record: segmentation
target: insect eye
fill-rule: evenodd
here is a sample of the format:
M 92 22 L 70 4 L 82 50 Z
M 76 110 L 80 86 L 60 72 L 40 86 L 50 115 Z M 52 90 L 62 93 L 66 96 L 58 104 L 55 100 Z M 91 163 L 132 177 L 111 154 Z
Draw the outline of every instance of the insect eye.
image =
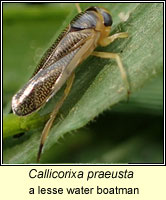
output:
M 100 7 L 91 7 L 86 10 L 87 11 L 91 11 L 100 12 L 104 19 L 104 25 L 107 26 L 111 26 L 113 23 L 112 16 L 104 9 Z
M 112 16 L 108 13 L 104 11 L 101 13 L 104 19 L 104 25 L 107 26 L 111 26 L 113 23 Z

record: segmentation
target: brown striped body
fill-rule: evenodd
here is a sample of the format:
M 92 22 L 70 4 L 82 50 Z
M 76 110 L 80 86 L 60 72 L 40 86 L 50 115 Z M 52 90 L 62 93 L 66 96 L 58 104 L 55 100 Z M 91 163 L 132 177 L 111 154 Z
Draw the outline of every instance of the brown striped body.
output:
M 42 58 L 35 71 L 32 77 L 24 87 L 16 93 L 12 100 L 12 108 L 14 113 L 20 116 L 24 116 L 38 110 L 62 87 L 71 74 L 79 64 L 91 54 L 97 45 L 102 45 L 101 41 L 102 41 L 104 37 L 108 36 L 110 32 L 110 27 L 112 23 L 111 17 L 106 10 L 101 8 L 96 7 L 92 7 L 81 13 L 76 16 L 65 30 L 59 37 L 55 43 L 49 48 Z

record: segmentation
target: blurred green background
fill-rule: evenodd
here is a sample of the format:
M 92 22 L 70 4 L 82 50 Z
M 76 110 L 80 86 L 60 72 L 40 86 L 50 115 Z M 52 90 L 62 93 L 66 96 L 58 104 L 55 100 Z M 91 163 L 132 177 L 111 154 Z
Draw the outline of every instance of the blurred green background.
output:
M 130 95 L 129 102 L 123 101 L 110 108 L 95 118 L 84 127 L 73 131 L 65 135 L 59 140 L 47 149 L 42 156 L 41 162 L 44 163 L 131 163 L 163 163 L 163 75 L 162 70 L 155 77 L 151 79 L 141 88 Z M 10 110 L 11 98 L 22 85 L 26 83 L 33 71 L 41 56 L 45 50 L 63 29 L 63 28 L 72 18 L 77 13 L 73 4 L 59 3 L 32 4 L 20 3 L 5 3 L 3 6 L 3 112 L 5 116 Z M 38 129 L 31 130 L 26 133 L 22 137 L 18 138 L 9 137 L 5 138 L 3 143 L 4 157 L 4 163 L 28 163 L 35 162 L 36 150 L 32 150 L 33 154 L 26 159 L 22 159 L 23 155 L 16 156 L 19 151 L 19 145 L 29 145 L 27 140 L 38 132 L 38 136 L 42 130 L 40 126 Z M 123 4 L 112 4 L 115 25 L 120 22 L 120 17 L 114 14 L 119 8 L 127 12 L 135 9 L 139 4 L 130 4 L 123 6 Z M 86 9 L 90 4 L 85 3 L 80 6 Z M 107 4 L 99 4 L 107 8 Z

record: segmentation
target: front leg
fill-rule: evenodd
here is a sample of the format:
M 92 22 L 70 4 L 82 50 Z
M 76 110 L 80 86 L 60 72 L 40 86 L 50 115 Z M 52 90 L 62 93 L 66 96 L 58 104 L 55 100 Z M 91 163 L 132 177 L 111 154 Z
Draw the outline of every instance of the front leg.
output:
M 120 32 L 122 33 L 117 33 L 113 35 L 103 38 L 100 40 L 100 45 L 102 46 L 106 46 L 110 44 L 117 39 L 122 38 L 127 38 L 128 37 L 128 33 L 126 32 Z

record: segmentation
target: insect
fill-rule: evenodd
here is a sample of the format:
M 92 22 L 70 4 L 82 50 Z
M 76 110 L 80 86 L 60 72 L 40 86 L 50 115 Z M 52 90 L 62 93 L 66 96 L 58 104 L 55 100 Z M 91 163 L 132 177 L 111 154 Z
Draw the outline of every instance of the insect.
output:
M 129 33 L 125 32 L 117 33 L 111 36 L 109 36 L 111 29 L 112 23 L 113 23 L 111 14 L 104 8 L 94 6 L 89 8 L 82 12 L 79 4 L 75 4 L 79 13 L 71 22 L 65 30 L 60 35 L 56 41 L 46 52 L 39 63 L 36 69 L 31 78 L 24 87 L 15 94 L 12 99 L 12 109 L 15 114 L 21 116 L 25 116 L 30 114 L 40 109 L 52 96 L 56 94 L 59 89 L 66 83 L 66 87 L 63 95 L 56 105 L 51 114 L 49 119 L 46 124 L 42 132 L 39 149 L 37 157 L 37 162 L 39 162 L 42 151 L 43 146 L 53 123 L 62 105 L 69 93 L 71 89 L 73 81 L 75 76 L 74 71 L 78 65 L 86 59 L 90 55 L 96 56 L 102 58 L 115 59 L 120 70 L 122 78 L 126 87 L 127 94 L 129 91 L 129 85 L 126 73 L 119 55 L 115 53 L 105 52 L 98 52 L 93 50 L 98 46 L 107 46 L 115 40 L 119 38 L 127 38 Z

